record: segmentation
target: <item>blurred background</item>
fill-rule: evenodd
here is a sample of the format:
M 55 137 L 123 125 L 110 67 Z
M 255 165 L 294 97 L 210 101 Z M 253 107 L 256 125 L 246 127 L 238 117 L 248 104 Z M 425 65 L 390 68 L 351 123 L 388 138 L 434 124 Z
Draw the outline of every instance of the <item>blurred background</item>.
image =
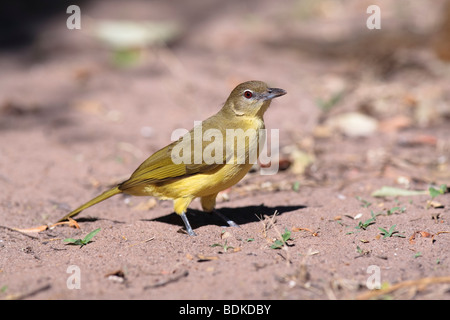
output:
M 194 120 L 202 120 L 219 110 L 232 88 L 242 81 L 257 79 L 287 90 L 288 94 L 275 101 L 266 115 L 266 127 L 280 129 L 281 158 L 282 168 L 304 184 L 325 184 L 346 181 L 362 173 L 402 180 L 406 184 L 438 182 L 448 179 L 450 99 L 450 1 L 356 1 L 352 0 L 212 1 L 51 1 L 27 1 L 2 2 L 0 6 L 0 179 L 7 186 L 3 199 L 22 199 L 28 188 L 43 195 L 63 196 L 73 203 L 61 186 L 72 180 L 74 191 L 82 191 L 86 184 L 98 186 L 121 174 L 126 174 L 150 154 L 170 142 L 171 132 L 178 128 L 192 128 Z M 381 29 L 368 30 L 366 23 L 369 16 L 366 9 L 374 3 L 381 8 Z M 73 13 L 65 13 L 69 5 L 79 5 L 81 29 L 68 30 L 67 23 Z M 19 186 L 23 191 L 21 196 L 14 194 Z
M 0 296 L 9 299 L 32 298 L 42 290 L 46 298 L 146 298 L 256 299 L 337 298 L 350 291 L 352 296 L 366 287 L 369 266 L 381 266 L 383 285 L 427 277 L 401 297 L 414 296 L 442 275 L 448 283 L 448 193 L 431 203 L 428 195 L 392 200 L 374 199 L 373 192 L 385 186 L 414 190 L 440 189 L 440 195 L 450 183 L 450 0 L 245 0 L 140 0 L 116 1 L 16 0 L 0 2 L 0 236 Z M 149 197 L 114 197 L 80 216 L 84 229 L 56 228 L 26 236 L 10 229 L 50 225 L 68 212 L 112 185 L 123 181 L 151 154 L 171 142 L 172 131 L 182 128 L 191 129 L 195 123 L 217 113 L 237 83 L 255 79 L 286 90 L 288 94 L 274 100 L 264 117 L 267 129 L 279 129 L 279 172 L 271 177 L 249 172 L 241 182 L 218 195 L 218 208 L 244 226 L 241 231 L 226 231 L 207 216 L 190 212 L 194 228 L 202 227 L 196 240 L 175 232 L 182 226 L 170 201 L 158 201 Z M 67 247 L 61 240 L 67 237 L 81 238 L 96 226 L 103 230 L 84 250 Z M 279 229 L 295 232 L 288 250 L 273 251 L 267 246 L 282 235 L 274 230 L 276 212 Z M 67 290 L 67 264 L 79 265 L 83 271 L 83 290 Z M 367 29 L 370 5 L 380 7 L 381 29 Z M 80 29 L 70 29 L 77 13 L 67 10 L 71 4 L 80 7 Z M 426 298 L 443 298 L 449 291 L 447 285 L 436 291 L 433 286 Z M 239 253 L 218 254 L 217 242 L 226 242 Z M 389 229 L 389 237 L 402 235 L 407 238 L 382 239 L 378 227 Z M 109 277 L 121 274 L 127 275 L 123 286 Z M 360 234 L 362 224 L 372 225 L 376 214 L 378 223 Z M 206 263 L 197 253 L 218 259 Z M 192 202 L 191 209 L 200 209 L 199 201 Z

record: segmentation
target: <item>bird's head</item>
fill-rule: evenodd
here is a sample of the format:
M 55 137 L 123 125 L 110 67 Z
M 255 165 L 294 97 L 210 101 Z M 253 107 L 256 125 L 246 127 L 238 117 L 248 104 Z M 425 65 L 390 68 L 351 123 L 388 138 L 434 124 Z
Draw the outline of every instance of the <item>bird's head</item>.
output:
M 259 81 L 248 81 L 238 85 L 238 86 L 234 88 L 223 107 L 232 111 L 237 116 L 257 116 L 262 118 L 263 115 L 269 106 L 272 99 L 286 94 L 285 90 L 277 88 L 269 88 L 266 83 Z

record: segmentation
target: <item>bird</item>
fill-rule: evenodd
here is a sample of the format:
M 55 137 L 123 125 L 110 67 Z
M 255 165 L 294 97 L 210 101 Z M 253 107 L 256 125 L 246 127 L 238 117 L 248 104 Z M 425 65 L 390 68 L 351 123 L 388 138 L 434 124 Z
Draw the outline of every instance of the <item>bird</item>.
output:
M 129 179 L 120 183 L 87 202 L 64 216 L 59 222 L 67 220 L 75 216 L 86 209 L 117 194 L 123 193 L 135 196 L 153 196 L 163 200 L 173 200 L 174 212 L 180 216 L 185 226 L 186 231 L 189 236 L 197 236 L 188 220 L 186 214 L 188 207 L 195 198 L 200 198 L 201 205 L 204 212 L 215 213 L 227 222 L 229 226 L 239 226 L 215 209 L 216 199 L 219 192 L 229 188 L 241 180 L 253 166 L 252 158 L 258 157 L 261 149 L 261 143 L 265 141 L 265 134 L 264 114 L 271 104 L 272 99 L 286 94 L 285 90 L 278 88 L 270 88 L 265 82 L 253 80 L 241 83 L 233 89 L 223 106 L 217 113 L 198 124 L 191 130 L 175 141 L 151 155 L 132 173 Z M 243 138 L 244 143 L 239 144 Z

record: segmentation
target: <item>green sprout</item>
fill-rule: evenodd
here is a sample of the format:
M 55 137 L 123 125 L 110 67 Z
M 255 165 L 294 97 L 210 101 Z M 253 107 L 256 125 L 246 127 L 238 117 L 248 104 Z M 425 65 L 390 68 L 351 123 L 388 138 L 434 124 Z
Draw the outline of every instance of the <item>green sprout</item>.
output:
M 374 213 L 371 209 L 371 218 L 363 222 L 360 221 L 356 227 L 355 228 L 355 229 L 359 229 L 366 230 L 368 227 L 369 226 L 375 223 L 376 217 L 377 216 L 381 214 L 382 213 Z
M 211 247 L 216 247 L 218 246 L 223 248 L 224 252 L 227 252 L 228 249 L 234 249 L 234 247 L 230 246 L 227 244 L 227 240 L 225 240 L 224 244 L 222 244 L 216 243 L 211 245 Z
M 361 202 L 361 206 L 365 208 L 369 208 L 367 207 L 371 206 L 372 203 L 366 200 L 359 196 L 356 196 L 356 199 Z
M 395 236 L 405 238 L 405 236 L 398 233 L 400 232 L 395 230 L 396 225 L 394 224 L 387 230 L 383 228 L 379 227 L 378 229 L 380 230 L 382 235 L 383 235 L 383 239 L 388 238 L 386 237 L 391 237 Z
M 388 210 L 387 209 L 387 214 L 388 216 L 396 213 L 404 213 L 406 211 L 406 207 L 403 207 L 397 206 L 392 208 Z
M 442 184 L 439 188 L 440 189 L 433 188 L 435 187 L 430 187 L 428 190 L 431 197 L 433 199 L 438 196 L 444 194 L 447 190 L 447 186 L 446 184 Z
M 80 245 L 80 249 L 81 248 L 91 242 L 92 238 L 100 231 L 100 228 L 94 230 L 85 236 L 84 239 L 81 239 L 67 238 L 62 241 L 67 242 L 69 243 L 67 244 L 76 245 Z
M 272 249 L 279 249 L 283 247 L 285 245 L 287 245 L 287 241 L 290 240 L 291 240 L 291 231 L 290 231 L 286 228 L 285 227 L 285 232 L 281 235 L 281 239 L 279 239 L 275 240 L 273 244 L 269 247 Z

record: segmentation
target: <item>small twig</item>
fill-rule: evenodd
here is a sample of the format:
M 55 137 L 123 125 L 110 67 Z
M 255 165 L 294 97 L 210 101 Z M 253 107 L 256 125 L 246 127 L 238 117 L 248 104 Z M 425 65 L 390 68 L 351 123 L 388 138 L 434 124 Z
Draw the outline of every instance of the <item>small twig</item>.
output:
M 21 300 L 29 298 L 39 293 L 50 289 L 52 285 L 48 284 L 41 287 L 27 293 L 22 294 L 17 296 L 12 296 L 11 299 L 16 300 Z
M 67 224 L 70 228 L 71 227 L 78 229 L 81 229 L 78 223 L 73 219 L 69 217 L 67 221 L 58 222 L 53 224 L 50 226 L 48 227 L 51 229 L 57 226 L 58 225 L 63 225 Z
M 285 256 L 286 264 L 288 266 L 293 263 L 292 262 L 290 258 L 289 248 L 288 247 L 285 241 L 281 241 L 283 242 L 282 251 L 283 249 L 286 253 L 286 258 Z M 276 210 L 271 220 L 272 224 L 272 226 L 277 234 L 278 234 L 279 239 L 283 239 L 283 237 L 281 233 L 276 226 L 274 221 L 275 217 L 278 213 L 278 211 Z
M 150 241 L 154 240 L 155 237 L 152 237 L 143 241 L 137 242 L 139 243 L 132 244 L 128 247 L 132 247 L 140 244 L 146 243 Z
M 267 239 L 267 231 L 274 226 L 276 221 L 276 217 L 278 213 L 277 209 L 272 216 L 272 217 L 269 218 L 268 216 L 264 215 L 264 219 L 263 219 L 257 215 L 256 216 L 260 221 L 263 225 L 263 230 L 264 238 Z
M 432 236 L 431 238 L 433 242 L 435 241 L 434 237 L 440 234 L 449 233 L 450 233 L 450 231 L 440 231 L 435 234 L 433 235 Z
M 362 294 L 356 297 L 357 300 L 363 300 L 372 299 L 380 296 L 385 295 L 402 288 L 407 287 L 418 287 L 419 289 L 423 289 L 427 286 L 431 284 L 442 283 L 450 283 L 450 276 L 446 276 L 442 277 L 433 277 L 423 278 L 416 280 L 410 280 L 401 282 L 384 289 L 376 290 L 372 290 Z
M 183 271 L 167 279 L 165 279 L 158 281 L 155 283 L 151 285 L 148 285 L 144 287 L 144 290 L 161 287 L 177 281 L 185 277 L 189 274 L 188 270 L 183 270 Z

